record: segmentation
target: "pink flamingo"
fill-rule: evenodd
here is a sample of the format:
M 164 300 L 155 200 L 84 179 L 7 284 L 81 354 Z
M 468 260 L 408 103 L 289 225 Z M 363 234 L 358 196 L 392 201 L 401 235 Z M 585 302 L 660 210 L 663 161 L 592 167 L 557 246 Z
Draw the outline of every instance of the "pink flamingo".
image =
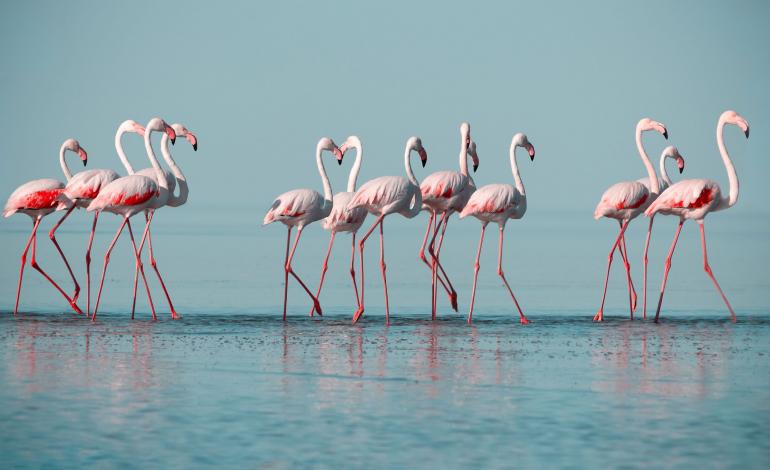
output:
M 31 245 L 32 249 L 30 265 L 44 276 L 62 295 L 77 314 L 83 313 L 76 303 L 76 299 L 79 287 L 65 255 L 54 238 L 52 240 L 63 260 L 75 285 L 75 298 L 70 298 L 63 290 L 38 264 L 36 258 L 37 230 L 43 217 L 55 211 L 57 204 L 57 199 L 65 187 L 64 183 L 54 179 L 45 178 L 30 181 L 18 187 L 11 195 L 6 203 L 3 213 L 3 217 L 9 217 L 15 213 L 22 213 L 28 215 L 33 221 L 33 228 L 21 256 L 21 262 L 14 315 L 18 314 L 18 308 L 25 264 L 28 251 Z M 76 139 L 67 139 L 62 145 L 59 152 L 60 165 L 68 181 L 73 177 L 64 159 L 66 151 L 71 151 L 78 154 L 85 165 L 87 161 L 87 154 Z
M 680 220 L 671 246 L 666 259 L 663 279 L 655 319 L 656 323 L 658 320 L 668 275 L 671 265 L 671 261 L 682 226 L 686 219 L 693 219 L 698 223 L 700 230 L 704 268 L 726 305 L 734 323 L 737 319 L 734 311 L 718 283 L 708 262 L 704 226 L 704 220 L 707 214 L 713 211 L 723 210 L 733 206 L 737 201 L 739 193 L 739 183 L 735 169 L 725 146 L 723 138 L 725 124 L 731 124 L 740 128 L 744 132 L 745 138 L 749 138 L 749 123 L 734 111 L 728 110 L 721 114 L 717 124 L 716 135 L 719 151 L 728 175 L 729 185 L 729 197 L 723 197 L 719 186 L 715 181 L 706 179 L 689 179 L 680 181 L 672 185 L 659 196 L 645 211 L 645 215 L 651 217 L 658 213 L 678 216 Z
M 296 189 L 283 193 L 276 198 L 264 218 L 263 223 L 265 225 L 278 221 L 286 225 L 288 230 L 287 237 L 286 256 L 284 264 L 284 297 L 283 320 L 286 320 L 288 292 L 288 279 L 289 273 L 293 276 L 311 298 L 314 310 L 320 315 L 322 314 L 320 303 L 292 268 L 291 263 L 303 229 L 308 224 L 328 217 L 332 211 L 333 203 L 333 192 L 322 159 L 322 154 L 324 150 L 332 152 L 336 156 L 338 163 L 342 164 L 343 154 L 330 137 L 324 137 L 319 140 L 316 149 L 316 162 L 321 178 L 324 191 L 323 196 L 313 189 Z M 294 226 L 298 227 L 295 240 L 290 251 L 291 231 Z
M 478 189 L 472 195 L 460 214 L 461 219 L 469 215 L 473 216 L 480 220 L 482 225 L 481 232 L 474 269 L 474 277 L 469 312 L 467 322 L 471 324 L 476 291 L 477 278 L 480 266 L 479 261 L 486 227 L 489 222 L 496 222 L 499 227 L 499 244 L 497 273 L 503 281 L 520 315 L 520 323 L 525 324 L 529 323 L 509 285 L 502 268 L 503 234 L 506 223 L 510 219 L 519 219 L 523 217 L 526 211 L 526 192 L 518 170 L 515 153 L 516 147 L 521 147 L 526 149 L 533 162 L 535 157 L 535 150 L 525 134 L 518 133 L 513 136 L 509 151 L 509 155 L 515 186 L 507 184 L 489 184 Z
M 685 164 L 684 159 L 675 146 L 668 146 L 663 151 L 660 158 L 659 167 L 660 171 L 659 188 L 661 192 L 668 188 L 672 183 L 667 173 L 665 163 L 666 159 L 670 158 L 675 160 L 680 174 L 683 172 Z M 643 276 L 643 318 L 646 319 L 647 303 L 647 295 L 648 253 L 652 223 L 652 218 L 651 216 L 643 256 L 643 265 L 644 269 Z M 651 190 L 651 185 L 649 177 L 644 177 L 636 180 L 646 186 L 649 192 Z
M 168 191 L 168 184 L 166 178 L 159 164 L 152 148 L 151 134 L 156 131 L 162 131 L 168 134 L 173 144 L 176 138 L 175 130 L 160 118 L 153 118 L 146 126 L 144 136 L 145 147 L 148 158 L 156 172 L 157 181 L 145 176 L 133 174 L 117 179 L 105 186 L 87 208 L 88 212 L 97 211 L 106 211 L 124 217 L 116 233 L 105 254 L 100 284 L 97 294 L 96 304 L 92 314 L 92 321 L 96 318 L 106 273 L 111 253 L 125 226 L 127 226 L 138 266 L 145 285 L 153 317 L 157 319 L 149 288 L 130 223 L 130 218 L 148 208 L 152 203 L 153 198 L 159 195 L 161 190 Z
M 407 177 L 389 176 L 378 177 L 363 184 L 356 193 L 348 206 L 348 211 L 361 207 L 378 217 L 359 242 L 361 274 L 360 304 L 353 317 L 353 323 L 356 323 L 364 312 L 364 259 L 363 255 L 365 242 L 376 227 L 380 226 L 380 265 L 384 289 L 386 313 L 386 324 L 389 324 L 389 305 L 386 272 L 386 265 L 384 259 L 384 240 L 383 221 L 386 216 L 393 213 L 398 213 L 407 218 L 413 218 L 420 212 L 422 205 L 422 198 L 419 184 L 412 171 L 410 160 L 410 155 L 412 150 L 417 152 L 424 168 L 427 161 L 427 154 L 420 139 L 416 137 L 410 137 L 405 146 L 404 161 Z
M 607 268 L 601 305 L 597 313 L 594 317 L 594 321 L 602 321 L 610 269 L 615 249 L 619 250 L 624 262 L 629 292 L 629 301 L 632 320 L 636 304 L 636 294 L 631 277 L 624 234 L 629 222 L 643 212 L 660 192 L 658 178 L 642 144 L 641 136 L 643 132 L 653 130 L 659 132 L 667 139 L 668 135 L 665 125 L 647 118 L 642 118 L 636 126 L 636 143 L 639 154 L 648 173 L 650 188 L 637 181 L 627 181 L 614 184 L 604 192 L 601 199 L 594 212 L 594 218 L 608 217 L 618 220 L 620 227 L 618 235 L 611 249 L 608 257 Z M 647 243 L 648 243 L 652 226 L 652 219 L 648 228 Z
M 55 233 L 63 222 L 67 219 L 75 208 L 87 208 L 93 199 L 98 195 L 102 188 L 119 177 L 117 173 L 110 169 L 93 169 L 78 173 L 70 178 L 66 186 L 60 195 L 57 210 L 67 209 L 63 216 L 49 232 L 49 237 L 56 245 Z M 125 120 L 118 128 L 115 135 L 115 147 L 121 161 L 129 174 L 133 174 L 133 169 L 128 161 L 122 146 L 121 139 L 125 133 L 132 132 L 144 135 L 144 127 L 132 120 Z M 90 235 L 85 256 L 87 284 L 87 313 L 91 314 L 91 282 L 90 271 L 91 251 L 96 227 L 100 211 L 95 211 Z M 77 298 L 80 289 L 76 281 L 75 283 L 76 288 L 73 300 Z
M 189 193 L 189 189 L 186 178 L 171 155 L 168 134 L 164 133 L 161 138 L 161 152 L 164 160 L 172 172 L 163 171 L 168 184 L 168 190 L 160 189 L 160 195 L 152 198 L 150 206 L 145 211 L 146 228 L 139 246 L 139 255 L 140 257 L 146 240 L 149 244 L 150 263 L 158 278 L 170 308 L 173 320 L 179 318 L 158 268 L 153 249 L 150 226 L 156 209 L 165 206 L 178 207 L 186 203 Z M 194 151 L 197 151 L 197 137 L 181 124 L 176 123 L 171 125 L 175 132 L 177 138 L 185 138 L 192 146 Z M 132 318 L 134 317 L 139 273 L 138 266 L 135 266 L 132 308 Z M 139 171 L 134 174 L 145 176 L 156 180 L 155 169 L 151 167 Z M 178 196 L 173 195 L 178 180 L 180 191 Z
M 475 144 L 471 147 L 470 125 L 464 121 L 460 126 L 461 142 L 459 160 L 460 171 L 441 171 L 433 173 L 424 178 L 420 186 L 423 203 L 423 208 L 427 208 L 430 213 L 428 224 L 420 251 L 419 257 L 432 270 L 432 317 L 435 321 L 436 314 L 437 278 L 441 283 L 449 296 L 452 308 L 457 312 L 457 294 L 439 259 L 440 251 L 448 221 L 452 213 L 462 211 L 471 196 L 476 189 L 473 179 L 469 176 L 467 158 L 469 153 L 473 160 L 473 172 L 477 170 L 479 162 L 475 149 Z M 439 214 L 442 215 L 436 224 L 428 249 L 432 262 L 428 263 L 425 254 L 425 248 L 429 233 Z M 441 233 L 437 248 L 433 248 L 440 229 Z M 439 269 L 446 282 L 438 274 Z
M 360 139 L 356 136 L 349 136 L 339 149 L 343 156 L 349 148 L 356 148 L 356 158 L 348 177 L 347 191 L 335 194 L 333 198 L 333 205 L 330 215 L 323 220 L 322 227 L 331 232 L 329 244 L 322 268 L 319 284 L 315 297 L 319 298 L 323 283 L 328 267 L 328 261 L 336 233 L 341 232 L 351 232 L 352 242 L 350 272 L 353 282 L 357 305 L 360 306 L 354 266 L 356 238 L 357 232 L 363 223 L 367 215 L 367 211 L 360 207 L 349 211 L 347 207 L 355 192 L 357 179 L 359 174 L 362 161 L 362 145 Z M 311 317 L 316 310 L 313 306 L 310 311 Z

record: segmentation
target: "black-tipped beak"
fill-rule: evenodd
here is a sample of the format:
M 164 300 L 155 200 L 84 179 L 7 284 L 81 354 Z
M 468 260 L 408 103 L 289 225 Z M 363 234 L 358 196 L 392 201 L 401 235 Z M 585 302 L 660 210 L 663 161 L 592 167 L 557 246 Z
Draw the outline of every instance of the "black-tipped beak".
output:
M 197 142 L 193 144 L 193 147 L 194 151 L 197 151 L 198 145 L 197 147 Z
M 667 130 L 664 130 L 663 135 L 666 140 L 668 140 L 668 134 Z
M 749 134 L 750 134 L 749 128 L 747 128 L 744 132 L 746 138 L 749 138 Z
M 479 164 L 473 164 L 473 169 L 474 173 L 477 171 Z
M 87 159 L 85 159 L 83 160 L 82 161 L 84 168 L 87 164 Z
M 422 160 L 421 161 L 421 162 L 423 169 L 426 165 L 427 161 L 427 159 L 424 159 Z
M 684 169 L 684 167 L 679 167 L 678 169 L 680 174 L 682 174 Z
M 341 166 L 343 162 L 341 159 L 336 160 L 338 161 L 338 165 L 339 165 Z

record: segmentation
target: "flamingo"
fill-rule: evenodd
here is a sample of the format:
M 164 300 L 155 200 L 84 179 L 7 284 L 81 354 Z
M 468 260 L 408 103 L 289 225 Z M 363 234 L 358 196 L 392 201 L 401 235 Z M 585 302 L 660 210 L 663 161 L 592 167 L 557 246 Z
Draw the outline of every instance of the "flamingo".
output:
M 476 189 L 473 179 L 469 176 L 467 158 L 469 153 L 473 160 L 473 172 L 477 170 L 479 163 L 478 157 L 475 151 L 475 144 L 471 148 L 470 124 L 464 121 L 460 126 L 461 142 L 459 158 L 460 171 L 441 171 L 433 173 L 424 178 L 420 186 L 423 203 L 423 208 L 427 208 L 430 213 L 428 224 L 419 254 L 420 259 L 432 270 L 432 319 L 436 318 L 436 301 L 437 277 L 447 292 L 452 308 L 457 312 L 457 294 L 443 267 L 440 262 L 439 255 L 448 221 L 452 213 L 462 211 L 470 197 Z M 433 261 L 429 264 L 425 256 L 425 246 L 432 227 L 439 214 L 441 213 L 427 249 Z M 434 245 L 439 229 L 441 233 L 437 247 L 434 250 Z M 439 269 L 447 281 L 445 283 L 438 274 Z
M 329 179 L 326 173 L 321 154 L 324 150 L 332 152 L 341 166 L 343 154 L 331 138 L 325 137 L 319 140 L 316 149 L 316 161 L 324 191 L 323 196 L 313 189 L 297 189 L 286 192 L 277 197 L 264 217 L 263 225 L 267 225 L 277 221 L 287 226 L 288 231 L 287 236 L 286 255 L 284 265 L 284 297 L 283 320 L 286 320 L 288 292 L 288 275 L 292 275 L 311 298 L 314 311 L 322 315 L 320 303 L 292 268 L 291 263 L 303 229 L 308 224 L 328 217 L 332 211 L 333 203 L 333 195 Z M 294 226 L 298 227 L 295 240 L 290 251 L 291 231 Z
M 18 308 L 25 264 L 28 251 L 31 245 L 32 251 L 30 265 L 44 276 L 62 295 L 67 301 L 73 310 L 79 314 L 83 313 L 76 303 L 79 287 L 65 255 L 54 238 L 52 240 L 63 260 L 75 285 L 75 298 L 70 298 L 64 291 L 42 268 L 37 262 L 36 257 L 37 230 L 43 217 L 54 212 L 58 203 L 57 199 L 64 189 L 65 184 L 57 180 L 49 178 L 44 178 L 30 181 L 20 186 L 11 194 L 4 207 L 3 216 L 7 218 L 16 213 L 22 213 L 28 215 L 33 221 L 33 228 L 21 256 L 21 263 L 14 312 L 15 316 L 18 312 Z M 66 151 L 70 151 L 78 154 L 85 166 L 87 162 L 87 153 L 75 139 L 66 139 L 60 148 L 59 158 L 62 169 L 68 181 L 72 179 L 72 174 L 67 165 L 65 158 Z
M 672 183 L 668 175 L 665 164 L 667 158 L 675 159 L 680 174 L 683 172 L 685 163 L 684 159 L 675 146 L 668 146 L 663 151 L 660 158 L 659 167 L 660 171 L 659 188 L 661 192 L 668 188 Z M 651 232 L 652 220 L 651 216 L 643 254 L 643 318 L 646 319 L 647 303 L 648 252 Z M 646 186 L 650 192 L 651 186 L 649 177 L 644 177 L 636 180 Z
M 100 211 L 106 211 L 124 217 L 105 254 L 103 268 L 95 306 L 92 315 L 92 321 L 96 318 L 106 273 L 111 253 L 125 226 L 127 226 L 138 266 L 145 285 L 154 321 L 156 316 L 149 288 L 134 237 L 129 218 L 151 206 L 154 197 L 159 196 L 160 192 L 169 190 L 167 180 L 159 164 L 152 148 L 151 134 L 156 131 L 165 132 L 174 144 L 176 137 L 175 130 L 160 118 L 152 118 L 145 128 L 144 142 L 147 155 L 156 173 L 156 180 L 142 175 L 133 174 L 117 179 L 105 186 L 87 207 L 87 211 L 91 212 Z
M 150 227 L 156 209 L 165 206 L 178 207 L 186 203 L 189 193 L 189 189 L 186 178 L 172 157 L 170 151 L 168 134 L 164 133 L 161 138 L 161 150 L 164 160 L 171 170 L 171 174 L 164 169 L 163 171 L 168 183 L 168 190 L 160 190 L 160 195 L 153 198 L 150 206 L 145 211 L 146 228 L 139 245 L 139 256 L 141 256 L 145 241 L 149 242 L 150 263 L 158 278 L 169 305 L 173 319 L 179 318 L 158 268 L 153 249 Z M 176 123 L 171 125 L 175 132 L 177 138 L 185 138 L 192 146 L 194 151 L 197 151 L 197 137 L 181 124 Z M 136 297 L 139 273 L 138 266 L 135 266 L 132 308 L 132 318 L 134 317 L 136 302 Z M 155 169 L 151 167 L 139 171 L 135 174 L 155 179 Z M 177 180 L 179 183 L 180 191 L 178 196 L 173 195 Z
M 636 294 L 631 277 L 624 234 L 629 222 L 643 212 L 660 192 L 658 178 L 642 144 L 641 136 L 643 132 L 653 130 L 659 132 L 667 139 L 668 135 L 665 125 L 647 118 L 643 118 L 636 125 L 636 143 L 639 154 L 648 173 L 650 188 L 637 181 L 627 181 L 614 184 L 604 192 L 601 199 L 594 212 L 594 218 L 608 217 L 618 220 L 620 227 L 618 235 L 608 255 L 607 269 L 601 305 L 597 313 L 594 317 L 594 321 L 602 321 L 610 269 L 612 262 L 614 251 L 618 249 L 624 261 L 629 292 L 629 301 L 632 320 L 636 304 Z M 648 228 L 648 242 L 652 226 L 652 219 Z
M 384 259 L 384 238 L 383 221 L 386 216 L 393 213 L 398 213 L 407 218 L 412 219 L 420 212 L 422 205 L 422 198 L 419 184 L 412 171 L 410 160 L 410 155 L 413 150 L 417 152 L 424 168 L 427 161 L 427 154 L 419 137 L 410 137 L 407 141 L 404 154 L 404 161 L 407 177 L 391 176 L 378 177 L 363 184 L 355 193 L 348 207 L 348 211 L 361 207 L 378 217 L 359 242 L 361 273 L 360 305 L 354 314 L 353 323 L 357 322 L 363 313 L 365 308 L 364 295 L 364 244 L 375 228 L 379 225 L 380 237 L 380 265 L 384 289 L 386 313 L 386 324 L 390 324 L 389 317 L 389 304 L 386 273 L 386 265 Z
M 60 202 L 56 211 L 66 209 L 65 213 L 49 232 L 49 237 L 58 248 L 55 236 L 56 232 L 60 226 L 76 208 L 86 208 L 99 193 L 102 188 L 119 177 L 117 173 L 110 169 L 94 169 L 80 172 L 70 178 L 66 186 L 58 198 Z M 133 169 L 128 161 L 122 146 L 121 139 L 125 133 L 133 132 L 143 136 L 145 128 L 132 120 L 125 120 L 118 128 L 115 135 L 115 147 L 121 161 L 129 174 L 133 173 Z M 85 257 L 86 264 L 87 314 L 91 314 L 91 300 L 90 255 L 99 214 L 96 210 L 95 212 Z M 75 280 L 75 292 L 73 300 L 77 298 L 80 288 Z
M 739 127 L 747 139 L 749 135 L 749 123 L 735 111 L 729 110 L 721 114 L 717 123 L 716 134 L 718 148 L 727 172 L 729 183 L 729 192 L 728 197 L 723 197 L 719 185 L 715 181 L 706 179 L 690 179 L 682 180 L 672 185 L 659 196 L 645 211 L 645 215 L 652 218 L 656 213 L 679 216 L 679 222 L 674 238 L 666 259 L 663 280 L 654 322 L 658 321 L 664 293 L 673 253 L 684 222 L 688 219 L 695 220 L 699 225 L 701 240 L 704 268 L 726 305 L 731 315 L 732 321 L 736 323 L 736 315 L 715 277 L 708 261 L 704 225 L 704 219 L 710 212 L 723 210 L 732 207 L 737 201 L 739 193 L 739 183 L 737 175 L 724 143 L 724 128 L 727 123 Z
M 357 179 L 359 174 L 362 161 L 362 145 L 358 136 L 349 136 L 339 149 L 343 156 L 349 148 L 356 148 L 356 158 L 349 175 L 346 191 L 335 194 L 333 198 L 333 205 L 330 215 L 323 220 L 322 227 L 331 232 L 328 248 L 324 260 L 318 287 L 315 297 L 319 298 L 328 264 L 330 254 L 336 233 L 341 232 L 351 232 L 352 242 L 350 272 L 353 282 L 357 305 L 360 306 L 354 266 L 356 238 L 357 232 L 363 223 L 367 215 L 367 211 L 363 208 L 348 210 L 347 207 L 355 192 Z M 311 317 L 315 310 L 314 306 L 310 311 Z
M 480 266 L 479 261 L 486 227 L 489 222 L 496 222 L 499 227 L 498 274 L 503 281 L 519 313 L 521 324 L 528 324 L 529 321 L 524 314 L 506 278 L 502 268 L 503 234 L 506 223 L 510 219 L 519 219 L 523 217 L 526 211 L 526 192 L 520 176 L 516 160 L 515 150 L 518 146 L 526 149 L 532 162 L 535 157 L 535 149 L 524 133 L 518 133 L 513 136 L 509 150 L 509 156 L 515 187 L 508 184 L 489 184 L 478 189 L 472 195 L 460 214 L 461 219 L 469 215 L 473 216 L 480 220 L 482 224 L 476 259 L 474 266 L 474 277 L 469 311 L 467 322 L 472 324 L 472 316 L 475 299 L 477 278 Z

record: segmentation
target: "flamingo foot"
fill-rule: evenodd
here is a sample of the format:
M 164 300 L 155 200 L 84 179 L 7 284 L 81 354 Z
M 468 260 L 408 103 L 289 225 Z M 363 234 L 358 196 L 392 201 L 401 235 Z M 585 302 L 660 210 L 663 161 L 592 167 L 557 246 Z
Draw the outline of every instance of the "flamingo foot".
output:
M 449 294 L 449 298 L 452 308 L 455 312 L 458 312 L 458 310 L 457 293 L 453 291 Z
M 357 323 L 360 318 L 363 314 L 364 310 L 363 306 L 359 306 L 361 307 L 358 307 L 354 314 L 352 322 L 353 324 Z
M 171 311 L 172 319 L 173 320 L 177 320 L 181 319 L 181 317 L 176 311 L 172 309 Z
M 524 325 L 527 324 L 531 323 L 530 322 L 526 317 L 522 316 L 521 318 L 520 316 L 520 323 Z
M 314 304 L 313 309 L 319 316 L 323 316 L 321 307 L 319 302 L 317 298 L 314 298 L 313 300 Z
M 76 303 L 75 299 L 74 299 L 70 301 L 71 308 L 78 314 L 81 315 L 85 313 L 80 309 Z
M 598 322 L 603 321 L 603 310 L 600 309 L 597 313 L 593 318 L 593 321 L 597 321 Z
M 631 307 L 632 313 L 636 311 L 637 307 L 637 299 L 638 297 L 635 291 L 632 291 L 631 300 Z

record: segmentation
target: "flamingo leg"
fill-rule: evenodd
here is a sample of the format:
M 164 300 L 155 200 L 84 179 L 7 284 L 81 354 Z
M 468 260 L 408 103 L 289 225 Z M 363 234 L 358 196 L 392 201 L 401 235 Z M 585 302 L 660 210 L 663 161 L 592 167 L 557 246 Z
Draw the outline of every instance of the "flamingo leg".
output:
M 73 203 L 71 207 L 66 211 L 64 215 L 52 228 L 49 232 L 49 237 L 59 253 L 72 279 L 74 286 L 74 292 L 72 296 L 72 302 L 76 304 L 80 291 L 80 287 L 68 261 L 56 239 L 55 233 L 58 228 L 77 206 Z
M 136 304 L 137 296 L 137 292 L 139 273 L 139 266 L 135 264 L 134 280 L 133 285 L 133 290 L 132 311 L 131 316 L 132 320 L 134 319 Z M 142 237 L 140 241 L 139 250 L 140 257 L 149 232 L 148 233 L 149 221 L 150 219 L 147 211 L 144 212 L 145 220 L 145 228 L 143 231 Z
M 179 319 L 180 317 L 174 307 L 164 281 L 157 266 L 157 262 L 154 256 L 151 231 L 151 225 L 155 211 L 150 212 L 150 213 L 146 228 L 148 245 L 149 251 L 150 263 L 157 276 L 168 303 L 172 315 L 172 319 Z M 141 259 L 141 247 L 140 245 L 139 256 Z
M 621 224 L 617 238 L 613 244 L 608 256 L 607 269 L 605 279 L 604 287 L 601 304 L 599 309 L 597 313 L 592 320 L 596 321 L 603 321 L 603 309 L 606 298 L 607 289 L 610 270 L 613 258 L 614 251 L 618 248 L 624 233 L 628 225 L 629 221 L 626 221 Z
M 157 320 L 156 314 L 150 291 L 148 282 L 147 282 L 144 270 L 139 251 L 135 242 L 130 220 L 127 221 L 127 226 L 129 233 L 132 246 L 134 251 L 136 262 L 138 265 L 139 271 L 146 289 L 147 294 L 149 303 L 152 313 L 153 320 Z M 145 232 L 147 232 L 149 228 L 149 224 L 145 226 Z
M 685 219 L 680 219 L 673 241 L 668 253 L 665 263 L 664 274 L 662 282 L 660 295 L 656 312 L 655 321 L 657 324 L 659 317 L 660 311 L 667 281 L 668 276 L 671 266 L 671 261 L 680 233 Z
M 357 308 L 361 306 L 361 300 L 359 297 L 355 274 L 355 260 L 356 232 L 352 232 L 352 244 L 350 270 L 351 275 L 357 304 Z
M 727 299 L 715 277 L 711 268 L 708 262 L 704 225 L 702 220 L 699 222 L 704 264 L 704 269 L 708 276 L 710 277 L 719 293 L 726 305 L 731 315 L 733 324 L 738 320 L 731 305 Z
M 427 243 L 429 235 L 434 228 L 434 224 L 436 220 L 436 212 L 431 210 L 428 223 L 419 254 L 420 258 L 427 267 L 433 272 L 433 269 L 431 263 L 429 263 L 425 254 L 425 250 Z M 441 276 L 438 276 L 438 280 L 451 299 L 451 293 L 444 280 Z M 432 304 L 435 303 L 435 294 L 432 299 Z
M 386 314 L 386 325 L 390 325 L 389 316 L 389 304 L 388 289 L 386 273 L 386 265 L 384 257 L 384 235 L 383 224 L 384 220 L 380 220 L 380 263 L 381 272 L 383 280 Z
M 301 236 L 302 230 L 299 226 L 295 239 L 294 243 L 290 252 L 288 256 L 287 262 L 285 268 L 287 273 L 292 275 L 302 287 L 310 297 L 313 302 L 315 311 L 320 315 L 322 315 L 322 310 L 317 298 L 315 297 L 306 285 L 294 271 L 291 265 L 292 260 L 299 241 Z
M 371 234 L 384 217 L 384 215 L 380 215 L 360 240 L 358 244 L 359 246 L 359 251 L 361 271 L 360 280 L 361 285 L 360 294 L 360 304 L 353 317 L 353 323 L 355 323 L 359 320 L 363 313 L 365 308 L 365 303 L 364 299 L 365 295 L 364 270 L 364 245 L 366 241 Z
M 457 298 L 457 294 L 453 286 L 450 281 L 448 276 L 440 262 L 440 254 L 446 229 L 451 215 L 448 213 L 443 225 L 439 239 L 436 248 L 436 261 L 441 275 L 442 273 L 448 285 L 448 293 L 452 307 L 456 312 L 458 311 Z
M 620 253 L 622 257 L 626 273 L 627 281 L 629 292 L 630 316 L 633 321 L 633 314 L 637 304 L 637 295 L 633 283 L 630 272 L 630 264 L 624 235 L 621 240 L 621 243 L 618 247 Z
M 436 313 L 436 284 L 435 280 L 438 276 L 438 270 L 440 270 L 446 281 L 445 287 L 447 291 L 452 308 L 457 312 L 457 295 L 443 267 L 440 263 L 439 256 L 439 249 L 436 249 L 436 238 L 441 231 L 441 236 L 438 247 L 443 240 L 444 235 L 450 214 L 448 211 L 443 211 L 440 219 L 429 244 L 428 249 L 432 259 L 432 265 L 434 281 L 433 286 L 434 291 L 433 298 L 432 318 L 435 319 Z
M 91 311 L 91 282 L 90 273 L 91 251 L 97 223 L 99 215 L 99 210 L 94 213 L 94 218 L 90 235 L 85 257 L 86 264 L 87 292 L 87 315 L 90 315 Z
M 100 284 L 98 289 L 96 302 L 95 307 L 92 313 L 91 321 L 95 320 L 99 305 L 105 277 L 107 268 L 110 258 L 111 253 L 121 233 L 125 226 L 128 221 L 128 218 L 124 218 L 119 227 L 117 232 L 109 246 L 105 254 Z
M 26 257 L 30 247 L 34 238 L 41 219 L 37 218 L 33 223 L 33 227 L 27 242 L 21 256 L 21 261 L 17 291 L 15 306 L 14 311 L 14 315 L 17 315 L 24 270 L 26 262 Z
M 504 231 L 504 227 L 505 226 L 501 225 L 499 231 L 499 243 L 498 266 L 498 274 L 503 281 L 519 313 L 520 317 L 520 324 L 528 324 L 529 320 L 525 316 L 516 298 L 511 289 L 503 271 L 502 266 L 503 244 L 504 239 L 503 237 Z
M 651 236 L 651 232 L 654 218 L 654 214 L 650 217 L 649 224 L 645 244 L 643 255 L 643 319 L 646 319 L 647 301 L 647 285 L 648 263 L 648 250 Z
M 32 238 L 32 242 L 30 266 L 36 270 L 58 290 L 67 301 L 71 307 L 76 313 L 80 314 L 84 313 L 77 305 L 64 291 L 42 268 L 37 262 L 36 257 L 36 248 L 37 240 L 36 235 L 37 227 L 34 228 L 34 237 Z
M 324 281 L 325 275 L 328 269 L 328 262 L 336 233 L 336 232 L 332 230 L 328 247 L 324 260 L 320 277 L 319 283 L 315 297 L 317 299 L 319 298 L 322 287 Z M 315 306 L 312 306 L 310 312 L 310 316 L 312 317 L 315 311 Z
M 482 222 L 481 234 L 479 240 L 476 258 L 474 265 L 474 269 L 473 284 L 468 318 L 467 320 L 468 324 L 472 324 L 472 316 L 475 299 L 476 290 L 478 273 L 480 268 L 480 264 L 479 263 L 487 222 Z
M 287 309 L 288 287 L 288 272 L 285 267 L 288 262 L 289 250 L 290 250 L 291 234 L 292 226 L 287 226 L 287 238 L 285 258 L 284 265 L 284 292 L 283 313 L 283 321 L 286 321 Z

